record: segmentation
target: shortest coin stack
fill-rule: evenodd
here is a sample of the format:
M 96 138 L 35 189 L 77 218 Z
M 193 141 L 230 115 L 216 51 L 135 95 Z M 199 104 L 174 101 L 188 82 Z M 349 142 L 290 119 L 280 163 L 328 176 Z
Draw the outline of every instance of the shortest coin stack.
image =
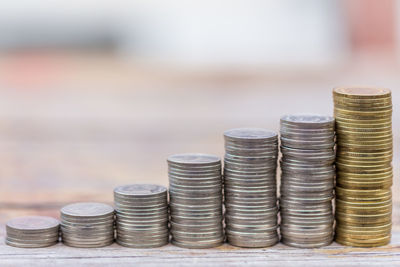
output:
M 135 185 L 128 185 L 117 187 L 114 191 L 114 197 L 116 209 L 116 215 L 117 243 L 123 246 L 135 248 L 146 248 L 159 247 L 167 244 L 169 240 L 168 221 L 168 208 L 167 189 L 163 186 L 147 184 L 137 184 Z
M 109 245 L 114 242 L 114 209 L 109 205 L 98 203 L 93 203 L 89 202 L 87 203 L 76 203 L 65 206 L 61 210 L 61 224 L 62 240 L 64 244 L 74 247 L 101 247 Z
M 59 220 L 50 217 L 40 216 L 27 216 L 25 217 L 21 217 L 10 220 L 6 225 L 6 233 L 7 231 L 6 244 L 11 246 L 23 248 L 35 248 L 46 247 L 51 246 L 58 243 L 59 237 Z

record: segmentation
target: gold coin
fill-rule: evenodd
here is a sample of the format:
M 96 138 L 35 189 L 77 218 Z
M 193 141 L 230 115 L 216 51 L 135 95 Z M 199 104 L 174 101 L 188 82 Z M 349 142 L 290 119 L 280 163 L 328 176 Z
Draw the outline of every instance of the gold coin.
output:
M 386 177 L 392 175 L 393 175 L 393 167 L 391 166 L 384 171 L 383 170 L 376 172 L 378 173 L 374 173 L 368 172 L 370 173 L 363 172 L 365 173 L 358 173 L 342 171 L 337 171 L 336 174 L 337 176 L 348 177 L 365 179 L 374 178 Z
M 335 214 L 336 221 L 341 222 L 350 222 L 358 224 L 369 223 L 386 223 L 392 220 L 388 218 L 391 218 L 392 214 L 391 212 L 386 212 L 388 213 L 378 215 L 368 214 L 354 214 L 347 211 L 346 212 L 336 211 Z
M 362 208 L 369 209 L 380 208 L 384 209 L 385 208 L 390 208 L 391 210 L 392 204 L 392 199 L 390 199 L 383 201 L 349 201 L 338 199 L 336 199 L 336 205 L 343 207 L 347 207 L 351 208 L 353 207 L 356 209 L 364 209 Z
M 336 124 L 340 123 L 340 122 L 357 124 L 355 123 L 384 123 L 391 122 L 392 118 L 391 114 L 386 115 L 382 116 L 366 115 L 360 114 L 362 115 L 353 115 L 345 114 L 338 112 L 335 108 L 334 110 L 334 116 Z
M 375 101 L 373 102 L 369 101 L 365 102 L 355 101 L 349 101 L 341 99 L 334 98 L 334 99 L 333 103 L 335 108 L 338 108 L 346 110 L 370 111 L 377 110 L 384 110 L 393 109 L 392 99 L 389 99 L 385 101 L 378 101 L 380 102 Z
M 345 171 L 337 171 L 337 177 L 345 177 L 357 179 L 377 179 L 386 177 L 393 176 L 393 173 L 392 166 L 385 171 L 380 172 L 376 173 L 357 173 Z
M 352 183 L 338 183 L 339 186 L 344 186 L 355 189 L 366 189 L 364 190 L 373 189 L 389 189 L 393 184 L 394 183 L 382 184 L 377 184 L 379 185 L 372 184 L 368 184 L 356 183 L 358 184 Z
M 392 224 L 390 221 L 389 223 L 377 225 L 358 225 L 344 224 L 338 223 L 336 224 L 336 228 L 339 228 L 343 230 L 343 231 L 360 232 L 384 232 L 391 231 L 392 225 Z
M 357 117 L 360 116 L 364 117 L 365 116 L 380 117 L 391 116 L 392 114 L 392 109 L 374 110 L 363 110 L 357 109 L 359 110 L 345 109 L 340 107 L 336 105 L 335 105 L 334 109 L 336 114 L 340 114 L 346 116 L 353 116 Z
M 336 186 L 335 191 L 337 198 L 345 200 L 345 199 L 352 200 L 357 200 L 357 199 L 365 201 L 369 200 L 373 200 L 377 201 L 379 200 L 383 201 L 387 199 L 391 199 L 392 195 L 392 194 L 391 190 L 381 189 L 366 190 L 354 189 L 349 189 Z
M 358 147 L 362 149 L 369 148 L 377 148 L 379 149 L 384 148 L 388 148 L 388 149 L 392 148 L 393 144 L 393 140 L 391 139 L 375 141 L 364 141 L 344 139 L 339 139 L 338 137 L 337 143 L 342 147 Z
M 337 232 L 341 234 L 342 235 L 352 235 L 357 236 L 359 237 L 364 235 L 375 236 L 386 236 L 391 234 L 391 228 L 386 229 L 366 230 L 367 229 L 359 230 L 355 230 L 343 227 L 336 225 L 335 230 Z
M 392 123 L 392 117 L 390 116 L 351 116 L 345 115 L 335 112 L 334 111 L 334 116 L 336 121 L 336 125 L 340 125 L 341 124 L 346 123 L 353 126 L 354 128 L 358 124 L 368 124 L 374 127 L 379 126 L 386 126 L 391 125 L 388 123 Z
M 364 175 L 371 174 L 378 174 L 385 173 L 391 170 L 393 168 L 389 165 L 387 165 L 383 167 L 377 168 L 373 168 L 371 169 L 358 167 L 352 166 L 345 168 L 347 167 L 342 165 L 338 162 L 337 161 L 336 168 L 338 172 L 342 172 L 358 174 L 366 174 Z
M 338 110 L 353 111 L 357 111 L 361 112 L 366 111 L 366 112 L 377 111 L 385 111 L 392 110 L 393 106 L 391 101 L 386 102 L 374 103 L 369 103 L 359 104 L 361 103 L 348 102 L 335 99 L 334 100 L 334 108 L 337 108 Z
M 375 247 L 379 247 L 387 245 L 390 243 L 390 236 L 389 238 L 384 240 L 384 241 L 366 244 L 364 243 L 360 243 L 350 240 L 344 240 L 339 238 L 335 239 L 336 242 L 340 244 L 345 246 L 358 247 L 368 248 Z
M 377 140 L 392 139 L 393 137 L 392 131 L 382 132 L 367 132 L 343 131 L 339 130 L 337 133 L 337 138 L 340 139 L 345 139 L 362 140 L 360 141 L 367 140 Z
M 357 224 L 345 222 L 337 222 L 336 225 L 338 225 L 349 228 L 350 229 L 356 227 L 365 228 L 384 227 L 388 225 L 388 224 L 392 224 L 391 219 L 392 218 L 388 218 L 388 221 L 383 223 L 367 223 L 361 224 L 357 223 Z
M 370 176 L 364 175 L 366 176 L 360 176 L 349 174 L 347 174 L 343 172 L 340 172 L 336 175 L 337 181 L 342 181 L 340 180 L 346 181 L 350 181 L 369 182 L 387 182 L 392 180 L 393 178 L 393 174 L 389 173 L 389 174 L 374 176 Z
M 334 104 L 339 105 L 359 107 L 382 106 L 388 106 L 392 105 L 392 97 L 383 98 L 377 99 L 352 99 L 333 95 L 333 100 Z
M 376 177 L 371 177 L 367 176 L 361 177 L 355 176 L 351 176 L 351 174 L 347 175 L 342 172 L 340 174 L 336 176 L 336 180 L 338 181 L 349 182 L 355 181 L 353 182 L 363 182 L 368 183 L 368 182 L 372 183 L 387 182 L 391 182 L 393 178 L 393 175 L 389 175 Z
M 353 142 L 359 144 L 382 144 L 391 143 L 393 140 L 392 136 L 385 137 L 379 138 L 357 136 L 337 135 L 337 143 L 341 143 L 345 142 L 346 143 Z
M 372 129 L 382 130 L 385 129 L 392 129 L 392 125 L 391 121 L 386 121 L 382 122 L 382 121 L 377 122 L 371 121 L 363 121 L 357 120 L 359 121 L 343 120 L 339 118 L 338 117 L 336 124 L 336 129 L 342 129 L 342 127 L 352 128 L 356 129 L 357 128 L 363 129 L 361 128 Z
M 391 166 L 392 159 L 390 158 L 361 158 L 342 156 L 337 156 L 335 161 L 345 165 L 352 165 L 371 166 Z
M 336 240 L 338 242 L 337 240 L 345 240 L 355 242 L 362 244 L 376 244 L 382 242 L 383 240 L 387 241 L 391 239 L 391 235 L 390 233 L 380 234 L 375 234 L 377 235 L 371 234 L 361 235 L 353 234 L 343 233 L 339 231 L 339 232 L 336 233 Z
M 355 235 L 351 236 L 344 232 L 339 231 L 337 232 L 336 233 L 336 237 L 342 239 L 351 239 L 354 241 L 356 241 L 364 243 L 375 243 L 379 240 L 386 239 L 391 237 L 391 233 L 374 235 L 363 235 L 365 236 Z
M 339 199 L 335 199 L 337 207 L 345 209 L 350 209 L 356 211 L 365 211 L 377 209 L 382 209 L 382 213 L 384 209 L 388 210 L 392 210 L 392 199 L 390 199 L 383 201 L 348 201 Z
M 340 142 L 339 141 L 338 146 L 345 147 L 351 149 L 357 150 L 361 152 L 386 150 L 387 149 L 391 149 L 393 148 L 393 144 L 391 143 L 386 143 L 378 145 L 379 144 L 362 144 L 346 143 Z
M 336 182 L 337 185 L 343 187 L 355 189 L 362 189 L 360 190 L 366 189 L 364 190 L 373 189 L 390 189 L 390 188 L 393 184 L 392 180 L 386 181 L 385 182 L 379 181 L 375 182 L 367 181 L 359 181 L 342 179 L 338 179 Z
M 337 135 L 337 140 L 342 140 L 363 141 L 371 141 L 388 140 L 392 140 L 393 136 L 391 132 L 385 133 L 387 132 L 368 133 L 370 132 L 338 132 Z
M 391 96 L 391 92 L 388 88 L 372 87 L 356 86 L 352 86 L 350 87 L 337 87 L 333 89 L 333 94 L 335 95 L 342 96 L 347 98 L 364 99 L 385 98 L 389 97 Z
M 391 105 L 392 103 L 392 97 L 381 98 L 377 99 L 354 99 L 343 97 L 334 94 L 333 98 L 334 104 L 339 103 L 337 104 L 347 105 L 362 106 L 360 107 L 368 106 Z
M 390 200 L 393 198 L 390 196 L 379 196 L 381 197 L 375 196 L 368 197 L 364 196 L 346 196 L 340 195 L 342 196 L 337 196 L 337 199 L 351 201 L 383 201 Z
M 338 215 L 342 213 L 346 214 L 348 216 L 361 217 L 372 216 L 376 217 L 381 216 L 386 216 L 392 212 L 392 205 L 388 206 L 380 207 L 358 207 L 348 206 L 340 204 L 339 203 L 336 207 L 336 211 Z
M 342 132 L 347 133 L 345 132 L 354 133 L 352 132 L 357 133 L 375 133 L 379 134 L 386 133 L 392 133 L 392 128 L 391 126 L 383 127 L 371 127 L 368 125 L 363 125 L 368 127 L 360 127 L 360 128 L 352 126 L 348 126 L 343 123 L 337 123 L 336 126 L 336 130 L 335 128 L 336 133 L 340 133 Z
M 348 151 L 340 149 L 337 149 L 337 150 L 336 154 L 339 156 L 346 156 L 358 158 L 369 158 L 373 159 L 378 158 L 390 158 L 393 156 L 393 152 L 391 150 L 380 152 L 371 152 L 367 153 Z
M 339 229 L 338 228 L 337 234 L 339 237 L 343 237 L 361 240 L 369 240 L 374 239 L 383 238 L 387 237 L 391 235 L 391 231 L 381 232 L 370 233 L 364 232 L 366 233 L 354 232 L 350 232 L 342 231 Z
M 368 162 L 364 164 L 348 162 L 344 163 L 341 161 L 336 160 L 336 166 L 337 170 L 342 171 L 343 171 L 347 170 L 351 172 L 360 171 L 370 171 L 381 170 L 385 168 L 389 168 L 391 164 L 389 163 L 377 164 L 376 162 L 375 164 L 369 163 Z

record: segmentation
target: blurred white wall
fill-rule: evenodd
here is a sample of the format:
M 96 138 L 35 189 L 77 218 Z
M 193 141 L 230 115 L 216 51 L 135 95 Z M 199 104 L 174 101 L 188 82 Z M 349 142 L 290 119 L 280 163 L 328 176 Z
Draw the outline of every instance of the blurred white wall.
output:
M 346 39 L 342 29 L 338 1 L 324 0 L 212 0 L 195 1 L 179 0 L 102 0 L 22 0 L 14 1 L 6 0 L 0 6 L 0 47 L 7 50 L 14 47 L 45 46 L 72 46 L 81 44 L 85 46 L 102 42 L 109 43 L 116 46 L 121 55 L 149 61 L 190 66 L 204 65 L 263 64 L 327 64 L 343 56 L 346 46 Z

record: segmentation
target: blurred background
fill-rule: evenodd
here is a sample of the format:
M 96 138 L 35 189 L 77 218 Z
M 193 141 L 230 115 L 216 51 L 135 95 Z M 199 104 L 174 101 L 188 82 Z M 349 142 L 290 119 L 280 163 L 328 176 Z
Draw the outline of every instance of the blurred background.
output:
M 395 158 L 394 163 L 398 162 L 398 129 L 400 121 L 396 106 L 400 104 L 398 89 L 400 85 L 400 0 L 283 0 L 277 1 L 255 0 L 206 0 L 200 1 L 162 0 L 6 0 L 1 2 L 0 18 L 0 223 L 15 215 L 36 213 L 58 215 L 58 208 L 67 203 L 81 200 L 113 202 L 113 188 L 118 185 L 132 183 L 151 183 L 168 184 L 166 157 L 171 154 L 185 152 L 203 152 L 223 156 L 223 130 L 235 127 L 261 127 L 278 131 L 280 117 L 286 113 L 310 113 L 332 114 L 333 108 L 331 93 L 333 87 L 343 85 L 366 85 L 392 88 L 394 105 Z M 398 178 L 399 168 L 395 163 L 395 221 L 399 220 L 400 195 Z

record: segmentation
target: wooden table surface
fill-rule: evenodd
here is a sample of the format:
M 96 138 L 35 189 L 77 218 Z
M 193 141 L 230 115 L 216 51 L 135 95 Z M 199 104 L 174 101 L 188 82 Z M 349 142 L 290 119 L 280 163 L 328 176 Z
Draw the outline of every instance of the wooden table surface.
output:
M 348 62 L 339 66 L 310 69 L 275 69 L 271 68 L 226 72 L 179 72 L 160 68 L 138 67 L 108 56 L 56 55 L 39 55 L 32 57 L 0 55 L 0 177 L 0 266 L 33 266 L 73 264 L 77 266 L 122 264 L 123 265 L 141 264 L 195 265 L 244 264 L 263 265 L 267 262 L 276 265 L 300 263 L 310 265 L 360 264 L 400 264 L 400 203 L 398 155 L 400 117 L 396 107 L 400 104 L 400 97 L 397 93 L 400 86 L 399 67 L 391 63 L 367 64 Z M 334 244 L 326 248 L 306 250 L 290 248 L 280 244 L 266 249 L 240 249 L 225 245 L 219 248 L 206 250 L 185 250 L 170 245 L 163 248 L 147 250 L 128 249 L 115 245 L 100 249 L 74 249 L 60 245 L 44 249 L 18 249 L 4 245 L 4 222 L 16 216 L 35 214 L 59 217 L 59 209 L 65 204 L 78 201 L 97 201 L 112 203 L 114 186 L 132 183 L 149 183 L 168 184 L 166 157 L 171 154 L 185 152 L 203 152 L 224 156 L 222 132 L 228 128 L 251 126 L 278 130 L 280 116 L 287 113 L 306 112 L 332 114 L 331 88 L 335 86 L 347 84 L 383 85 L 392 89 L 395 108 L 393 123 L 395 145 L 393 198 L 394 202 L 392 243 L 388 246 L 374 249 L 359 249 L 342 247 Z

